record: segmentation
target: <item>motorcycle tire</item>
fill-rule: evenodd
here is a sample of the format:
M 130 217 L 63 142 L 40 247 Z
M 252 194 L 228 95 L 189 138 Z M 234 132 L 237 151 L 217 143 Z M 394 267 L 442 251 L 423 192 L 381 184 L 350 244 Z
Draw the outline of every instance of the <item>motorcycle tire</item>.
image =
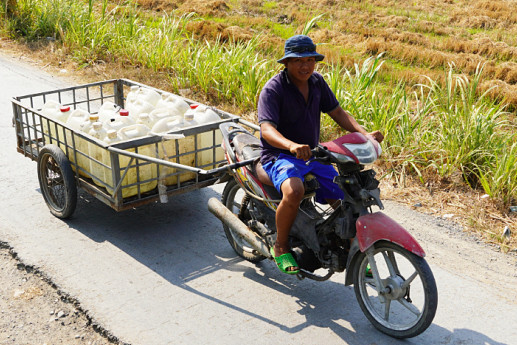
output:
M 360 307 L 370 322 L 380 331 L 394 338 L 410 338 L 418 335 L 427 329 L 433 321 L 436 312 L 438 300 L 437 288 L 434 277 L 427 263 L 424 259 L 393 243 L 381 241 L 374 244 L 374 259 L 376 264 L 383 293 L 379 293 L 376 288 L 376 279 L 374 270 L 368 267 L 369 261 L 365 253 L 360 253 L 353 267 L 354 290 Z
M 222 203 L 245 223 L 251 219 L 247 207 L 249 207 L 249 202 L 246 201 L 246 194 L 239 184 L 233 179 L 226 184 L 222 194 Z M 266 257 L 258 253 L 243 239 L 223 223 L 225 234 L 234 251 L 241 257 L 251 262 L 258 262 L 266 258 Z

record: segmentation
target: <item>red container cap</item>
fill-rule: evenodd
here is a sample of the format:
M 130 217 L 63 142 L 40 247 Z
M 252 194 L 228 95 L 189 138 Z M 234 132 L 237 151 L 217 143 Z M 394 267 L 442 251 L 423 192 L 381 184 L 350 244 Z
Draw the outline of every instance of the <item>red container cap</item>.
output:
M 191 104 L 190 107 L 191 109 L 195 109 L 200 105 L 198 104 Z
M 129 115 L 129 111 L 125 109 L 121 109 L 120 111 L 120 115 L 123 116 L 127 116 Z
M 61 106 L 60 109 L 61 112 L 66 112 L 70 111 L 70 106 Z

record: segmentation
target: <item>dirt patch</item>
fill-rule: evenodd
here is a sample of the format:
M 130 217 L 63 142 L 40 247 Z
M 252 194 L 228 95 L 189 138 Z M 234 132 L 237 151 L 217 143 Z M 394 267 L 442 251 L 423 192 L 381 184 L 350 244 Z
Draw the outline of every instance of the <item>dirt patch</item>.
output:
M 108 334 L 91 320 L 75 301 L 71 300 L 55 286 L 41 273 L 15 259 L 16 255 L 11 249 L 4 244 L 0 243 L 0 344 L 42 344 L 65 345 L 83 344 L 93 345 L 120 344 L 116 338 Z
M 517 213 L 503 214 L 499 211 L 495 202 L 487 195 L 481 192 L 470 189 L 460 182 L 460 176 L 457 177 L 458 181 L 432 181 L 431 179 L 424 185 L 412 176 L 401 175 L 381 180 L 382 198 L 396 201 L 405 205 L 418 212 L 442 218 L 461 226 L 464 231 L 469 232 L 478 241 L 483 241 L 500 251 L 517 256 L 517 238 L 511 235 L 511 229 L 517 229 Z M 377 168 L 379 176 L 383 175 L 381 167 Z M 506 227 L 510 229 L 508 236 L 504 236 Z

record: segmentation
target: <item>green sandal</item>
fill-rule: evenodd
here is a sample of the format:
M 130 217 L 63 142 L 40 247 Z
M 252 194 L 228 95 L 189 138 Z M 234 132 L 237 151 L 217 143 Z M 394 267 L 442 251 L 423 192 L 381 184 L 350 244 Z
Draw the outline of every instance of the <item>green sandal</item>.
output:
M 274 249 L 272 246 L 269 251 L 277 264 L 278 268 L 284 273 L 292 275 L 297 274 L 301 271 L 297 270 L 287 270 L 288 268 L 293 267 L 298 267 L 298 265 L 291 253 L 289 253 L 283 254 L 277 257 L 275 257 Z
M 373 278 L 373 276 L 371 268 L 369 264 L 368 263 L 365 271 L 365 276 L 368 278 Z

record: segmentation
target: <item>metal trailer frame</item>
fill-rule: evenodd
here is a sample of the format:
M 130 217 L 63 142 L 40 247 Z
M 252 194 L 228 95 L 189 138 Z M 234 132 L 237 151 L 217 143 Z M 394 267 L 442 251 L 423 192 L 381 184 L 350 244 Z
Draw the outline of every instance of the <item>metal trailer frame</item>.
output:
M 177 176 L 177 183 L 166 186 L 165 195 L 171 196 L 205 187 L 223 180 L 232 168 L 250 164 L 253 160 L 228 165 L 226 159 L 216 161 L 216 150 L 223 150 L 216 141 L 216 133 L 219 129 L 219 124 L 230 121 L 243 124 L 255 131 L 259 129 L 257 125 L 241 119 L 237 116 L 212 107 L 222 120 L 170 132 L 166 136 L 151 135 L 108 145 L 86 134 L 72 129 L 64 123 L 50 118 L 42 113 L 42 107 L 48 100 L 54 100 L 72 109 L 81 108 L 93 114 L 97 113 L 103 103 L 110 101 L 124 108 L 127 93 L 132 86 L 148 88 L 162 94 L 164 91 L 126 79 L 114 79 L 50 91 L 20 96 L 12 98 L 13 112 L 13 125 L 16 131 L 17 151 L 33 160 L 37 160 L 39 153 L 46 144 L 54 144 L 62 150 L 68 159 L 73 170 L 77 186 L 117 211 L 121 211 L 159 200 L 160 194 L 157 187 L 149 191 L 142 191 L 142 186 L 164 177 Z M 101 150 L 107 150 L 110 155 L 111 166 L 106 165 L 78 148 L 78 141 L 85 141 Z M 111 170 L 113 185 L 109 186 L 101 178 L 78 164 L 78 159 L 85 159 L 106 169 Z M 174 139 L 176 152 L 163 158 L 139 153 L 144 147 L 151 147 L 158 155 L 160 144 Z M 212 141 L 210 146 L 197 148 L 198 136 L 206 133 L 211 133 Z M 187 150 L 180 150 L 181 139 L 177 136 L 194 137 L 194 147 Z M 130 169 L 136 172 L 136 183 L 123 185 L 124 178 Z M 213 159 L 207 164 L 201 165 L 199 157 L 201 153 L 206 151 L 211 153 Z M 145 180 L 139 172 L 148 168 L 156 169 L 156 176 Z M 181 164 L 180 159 L 187 155 L 195 155 L 194 166 Z M 122 189 L 136 186 L 137 192 L 135 196 L 123 197 Z M 129 163 L 121 169 L 120 162 L 121 155 L 129 157 Z M 160 169 L 169 168 L 173 172 L 160 175 Z M 181 182 L 183 173 L 193 177 Z M 180 97 L 189 104 L 198 103 L 186 98 Z M 109 192 L 107 186 L 114 191 Z

